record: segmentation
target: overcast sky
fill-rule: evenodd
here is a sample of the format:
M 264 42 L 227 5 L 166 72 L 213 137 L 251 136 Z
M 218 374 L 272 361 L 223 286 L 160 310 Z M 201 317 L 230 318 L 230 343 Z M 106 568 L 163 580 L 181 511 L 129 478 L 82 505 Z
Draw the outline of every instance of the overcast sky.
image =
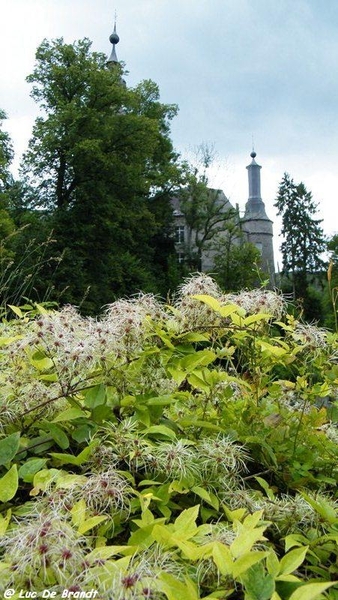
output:
M 115 9 L 117 13 L 117 31 L 120 37 L 116 53 L 128 70 L 127 84 L 133 86 L 143 79 L 152 79 L 160 86 L 162 102 L 179 104 L 179 113 L 172 125 L 172 138 L 176 149 L 184 155 L 203 142 L 214 146 L 221 166 L 212 184 L 222 188 L 231 201 L 244 209 L 248 194 L 246 167 L 249 163 L 253 140 L 257 156 L 256 161 L 262 165 L 262 196 L 269 216 L 275 223 L 278 234 L 278 223 L 273 205 L 284 172 L 288 172 L 298 184 L 302 180 L 319 205 L 319 216 L 324 219 L 323 227 L 328 235 L 338 231 L 338 0 L 10 0 L 0 0 L 2 24 L 0 39 L 1 72 L 0 107 L 6 111 L 8 118 L 6 127 L 13 139 L 17 165 L 21 153 L 25 150 L 38 109 L 29 97 L 30 87 L 25 78 L 33 70 L 36 48 L 44 38 L 53 39 L 61 37 L 69 43 L 87 36 L 93 43 L 92 49 L 110 54 L 109 36 L 113 29 Z

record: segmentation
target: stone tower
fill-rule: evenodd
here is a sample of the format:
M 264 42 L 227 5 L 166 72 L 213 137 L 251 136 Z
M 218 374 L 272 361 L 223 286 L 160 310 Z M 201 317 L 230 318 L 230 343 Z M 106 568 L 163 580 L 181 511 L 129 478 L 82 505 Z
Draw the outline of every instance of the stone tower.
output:
M 273 244 L 273 223 L 267 216 L 264 203 L 261 197 L 261 193 L 260 174 L 261 166 L 255 162 L 256 152 L 253 151 L 250 155 L 252 159 L 251 163 L 246 167 L 248 171 L 249 193 L 249 197 L 245 207 L 245 214 L 241 221 L 243 231 L 247 237 L 247 241 L 252 243 L 261 251 L 261 261 L 263 270 L 269 277 L 270 287 L 273 287 L 275 283 L 275 274 Z

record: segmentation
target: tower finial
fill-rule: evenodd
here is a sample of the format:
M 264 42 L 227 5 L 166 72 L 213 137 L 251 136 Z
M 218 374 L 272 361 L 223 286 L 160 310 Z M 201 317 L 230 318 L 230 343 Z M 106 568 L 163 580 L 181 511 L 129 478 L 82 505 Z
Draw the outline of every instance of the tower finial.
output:
M 115 9 L 114 22 L 114 28 L 113 32 L 110 36 L 109 39 L 111 43 L 113 46 L 110 57 L 109 58 L 107 62 L 108 66 L 110 66 L 115 63 L 118 63 L 118 59 L 117 56 L 115 46 L 119 41 L 119 37 L 116 31 L 117 14 Z
M 254 136 L 252 133 L 252 151 L 250 155 L 252 159 L 253 157 L 253 160 L 256 156 L 256 154 L 254 146 Z

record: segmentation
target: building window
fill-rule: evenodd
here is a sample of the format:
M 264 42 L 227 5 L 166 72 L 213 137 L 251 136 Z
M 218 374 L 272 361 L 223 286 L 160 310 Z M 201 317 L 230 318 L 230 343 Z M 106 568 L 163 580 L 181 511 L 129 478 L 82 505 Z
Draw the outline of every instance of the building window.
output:
M 180 264 L 184 263 L 185 257 L 184 253 L 182 252 L 178 252 L 177 255 L 177 259 L 179 264 Z
M 185 227 L 181 225 L 175 227 L 175 243 L 184 243 L 185 239 Z

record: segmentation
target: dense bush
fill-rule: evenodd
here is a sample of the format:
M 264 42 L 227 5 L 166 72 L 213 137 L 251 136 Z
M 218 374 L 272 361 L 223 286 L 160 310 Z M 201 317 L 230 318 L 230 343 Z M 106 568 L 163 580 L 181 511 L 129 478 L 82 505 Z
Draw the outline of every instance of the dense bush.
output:
M 2 504 L 0 527 L 2 553 L 0 587 L 16 589 L 15 599 L 24 590 L 71 591 L 74 598 L 94 588 L 102 599 L 127 600 L 131 599 L 188 600 L 225 598 L 252 600 L 309 600 L 316 598 L 338 599 L 338 511 L 336 501 L 338 442 L 337 420 L 338 348 L 336 335 L 300 322 L 286 312 L 283 297 L 271 291 L 255 290 L 225 296 L 208 276 L 197 275 L 183 285 L 170 306 L 147 294 L 110 304 L 101 320 L 81 317 L 73 306 L 49 313 L 39 305 L 27 313 L 13 306 L 17 319 L 1 324 L 1 377 L 0 500 Z

